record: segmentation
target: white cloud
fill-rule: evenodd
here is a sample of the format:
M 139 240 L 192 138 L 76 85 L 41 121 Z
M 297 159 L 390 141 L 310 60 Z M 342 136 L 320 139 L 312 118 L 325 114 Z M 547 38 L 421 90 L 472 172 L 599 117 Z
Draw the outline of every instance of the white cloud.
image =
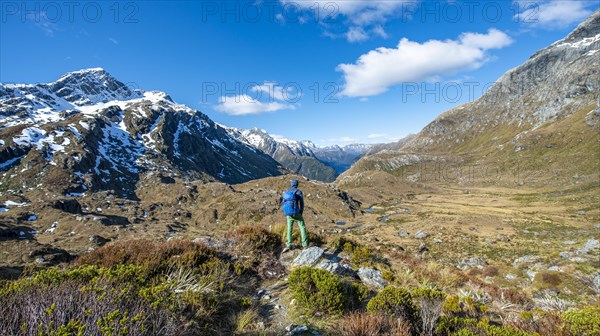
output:
M 372 31 L 374 34 L 375 35 L 379 36 L 385 39 L 385 38 L 389 37 L 388 36 L 384 29 L 381 25 L 377 25 L 379 26 L 374 27 Z
M 407 82 L 420 82 L 449 75 L 453 75 L 461 71 L 476 69 L 482 66 L 489 58 L 486 50 L 502 48 L 512 43 L 512 39 L 504 33 L 495 29 L 490 29 L 487 34 L 471 33 L 462 33 L 457 40 L 430 40 L 423 43 L 410 41 L 404 37 L 395 48 L 378 48 L 360 56 L 354 64 L 339 64 L 337 70 L 343 73 L 345 84 L 341 94 L 350 97 L 365 97 L 377 95 L 386 91 L 392 86 Z
M 594 5 L 594 1 L 556 0 L 524 1 L 522 0 L 513 2 L 517 9 L 517 13 L 514 17 L 517 21 L 529 26 L 550 29 L 558 29 L 567 27 L 572 24 L 579 23 L 591 15 L 593 10 L 589 8 Z
M 262 98 L 262 94 L 266 94 L 269 100 L 272 101 L 276 100 L 285 101 L 297 100 L 299 97 L 299 93 L 295 91 L 295 86 L 291 85 L 285 88 L 281 87 L 278 83 L 274 82 L 265 82 L 261 85 L 257 85 L 251 88 L 251 90 L 260 94 L 260 96 L 258 99 Z
M 238 95 L 236 96 L 222 96 L 219 100 L 220 104 L 215 108 L 219 111 L 232 115 L 244 115 L 259 114 L 269 112 L 274 112 L 286 109 L 295 109 L 295 106 L 276 102 L 263 103 L 247 95 Z
M 382 138 L 386 138 L 387 136 L 387 134 L 383 133 L 373 133 L 375 134 L 370 134 L 367 136 L 369 139 Z
M 108 40 L 113 43 L 113 44 L 118 45 L 119 43 L 117 40 L 111 37 L 109 37 Z
M 25 19 L 30 22 L 34 22 L 35 26 L 42 30 L 46 36 L 50 37 L 54 37 L 56 31 L 62 31 L 56 23 L 56 18 L 50 18 L 45 11 L 38 12 L 34 11 L 32 12 L 25 12 Z
M 263 84 L 252 86 L 249 90 L 257 94 L 251 96 L 246 93 L 232 96 L 223 96 L 219 98 L 219 103 L 216 107 L 217 110 L 231 115 L 242 115 L 257 114 L 269 112 L 274 112 L 287 109 L 295 109 L 296 105 L 290 104 L 295 102 L 300 98 L 300 93 L 296 91 L 295 86 L 290 86 L 282 87 L 274 82 L 264 82 Z
M 279 0 L 285 7 L 295 7 L 303 12 L 312 13 L 316 20 L 323 24 L 326 28 L 331 28 L 328 24 L 338 20 L 342 21 L 346 25 L 350 27 L 346 32 L 342 34 L 349 42 L 358 42 L 366 40 L 372 35 L 386 37 L 387 35 L 381 26 L 390 20 L 413 12 L 412 8 L 418 3 L 418 0 L 340 0 L 336 1 L 326 0 L 305 1 L 289 0 Z M 337 34 L 326 30 L 325 36 L 334 37 L 340 36 L 339 31 Z
M 361 42 L 367 40 L 369 37 L 365 31 L 362 27 L 351 27 L 345 35 L 346 39 L 350 42 Z

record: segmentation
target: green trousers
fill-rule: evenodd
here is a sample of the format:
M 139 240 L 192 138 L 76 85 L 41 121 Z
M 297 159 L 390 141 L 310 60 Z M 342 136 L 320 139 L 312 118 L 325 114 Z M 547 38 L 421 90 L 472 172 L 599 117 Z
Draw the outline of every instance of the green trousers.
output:
M 292 237 L 292 228 L 294 221 L 297 222 L 299 227 L 302 241 L 302 245 L 303 247 L 307 247 L 308 246 L 308 242 L 305 225 L 304 222 L 302 215 L 297 215 L 295 216 L 286 216 L 287 220 L 287 247 L 291 247 Z

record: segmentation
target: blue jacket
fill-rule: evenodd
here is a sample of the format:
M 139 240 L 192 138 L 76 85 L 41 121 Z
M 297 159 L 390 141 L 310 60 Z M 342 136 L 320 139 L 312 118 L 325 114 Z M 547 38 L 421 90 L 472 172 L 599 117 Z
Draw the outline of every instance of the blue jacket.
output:
M 298 207 L 300 214 L 302 214 L 304 209 L 304 205 L 303 194 L 301 190 L 293 187 L 291 187 L 286 190 L 287 191 L 285 192 L 290 191 L 295 193 L 297 200 Z
M 297 197 L 298 203 L 298 207 L 301 215 L 303 214 L 304 206 L 304 202 L 302 190 L 298 189 L 298 181 L 296 180 L 291 180 L 291 184 L 290 188 L 287 189 L 286 192 L 289 191 L 294 192 Z

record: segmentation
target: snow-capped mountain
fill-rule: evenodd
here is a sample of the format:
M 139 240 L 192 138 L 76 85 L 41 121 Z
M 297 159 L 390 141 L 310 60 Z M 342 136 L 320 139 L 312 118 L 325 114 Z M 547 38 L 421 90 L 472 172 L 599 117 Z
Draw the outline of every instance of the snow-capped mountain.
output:
M 227 128 L 230 135 L 235 138 L 265 153 L 270 156 L 285 167 L 293 172 L 312 179 L 328 182 L 334 181 L 337 175 L 335 170 L 318 159 L 313 151 L 316 147 L 311 141 L 295 141 L 283 137 L 270 135 L 265 130 L 254 128 L 250 130 L 246 130 L 235 128 Z
M 165 92 L 132 90 L 102 69 L 96 68 L 71 72 L 48 84 L 0 84 L 0 170 L 4 171 L 1 188 L 27 189 L 43 187 L 67 194 L 76 194 L 91 190 L 113 190 L 117 195 L 131 197 L 135 195 L 136 182 L 146 173 L 176 174 L 183 177 L 237 183 L 282 173 L 282 167 L 269 156 L 234 138 L 222 127 L 200 112 L 174 102 Z
M 335 169 L 339 175 L 351 167 L 353 163 L 357 161 L 360 157 L 374 146 L 371 144 L 350 144 L 342 147 L 337 145 L 322 147 L 314 147 L 313 151 L 316 157 L 322 162 Z

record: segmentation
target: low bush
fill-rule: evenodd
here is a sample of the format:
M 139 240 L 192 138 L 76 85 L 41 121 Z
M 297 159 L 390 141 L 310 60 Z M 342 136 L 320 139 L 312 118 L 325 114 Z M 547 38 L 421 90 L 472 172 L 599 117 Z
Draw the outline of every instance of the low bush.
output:
M 579 310 L 572 309 L 567 311 L 562 314 L 562 317 L 566 323 L 566 327 L 574 334 L 580 336 L 595 336 L 600 335 L 600 307 L 594 307 L 590 306 Z
M 476 319 L 459 317 L 442 317 L 436 326 L 435 335 L 442 335 L 465 336 L 541 336 L 536 333 L 531 333 L 509 326 L 500 326 L 492 325 L 486 320 L 477 321 Z
M 0 291 L 0 324 L 5 332 L 10 335 L 31 335 L 35 334 L 46 335 L 104 335 L 131 334 L 138 335 L 175 334 L 180 328 L 180 324 L 172 313 L 174 297 L 159 286 L 151 286 L 144 288 L 153 295 L 144 295 L 136 282 L 118 281 L 129 277 L 109 276 L 110 271 L 102 268 L 85 266 L 71 271 L 42 271 L 40 275 L 15 281 Z M 96 275 L 89 279 L 90 274 Z
M 229 231 L 225 234 L 226 238 L 232 240 L 236 248 L 242 251 L 250 253 L 267 253 L 274 254 L 281 245 L 282 241 L 278 235 L 260 227 L 254 226 L 239 226 Z
M 447 297 L 443 305 L 442 310 L 445 314 L 450 316 L 454 315 L 458 315 L 461 311 L 461 309 L 458 295 L 452 295 Z
M 365 246 L 356 243 L 349 240 L 340 239 L 340 243 L 343 243 L 342 248 L 343 252 L 347 253 L 350 257 L 350 261 L 355 265 L 360 266 L 372 266 L 379 261 L 376 255 L 372 253 L 372 250 Z
M 463 330 L 467 327 L 474 326 L 477 324 L 477 320 L 472 318 L 468 318 L 455 316 L 442 316 L 438 321 L 435 328 L 435 335 L 455 335 L 461 330 Z
M 342 312 L 346 302 L 344 286 L 338 277 L 324 270 L 308 267 L 301 267 L 293 270 L 289 277 L 289 287 L 293 297 L 298 303 L 302 307 L 313 312 L 320 311 L 334 314 L 338 314 Z
M 284 268 L 276 259 L 276 252 L 281 249 L 282 241 L 278 234 L 256 226 L 241 226 L 228 231 L 225 235 L 227 239 L 232 242 L 229 249 L 234 256 L 238 258 L 241 269 L 238 271 L 241 273 L 248 271 L 256 272 L 264 278 L 275 278 L 284 273 Z
M 142 266 L 149 276 L 153 276 L 166 271 L 174 265 L 193 268 L 212 260 L 218 259 L 216 252 L 201 244 L 197 244 L 190 241 L 173 241 L 160 244 L 154 243 L 147 240 L 136 240 L 132 241 L 124 241 L 106 245 L 96 250 L 82 256 L 75 260 L 75 264 L 102 266 L 108 268 L 114 267 L 119 264 L 128 264 Z
M 229 334 L 239 327 L 239 322 L 230 316 L 245 316 L 243 311 L 252 308 L 240 303 L 245 294 L 254 290 L 248 278 L 239 277 L 233 264 L 226 255 L 221 256 L 201 245 L 188 242 L 178 242 L 155 244 L 143 240 L 109 245 L 79 258 L 76 263 L 65 269 L 52 268 L 34 273 L 15 281 L 3 282 L 0 288 L 0 322 L 2 335 L 150 335 L 205 334 Z
M 342 319 L 336 324 L 335 329 L 330 333 L 333 335 L 348 336 L 365 336 L 369 335 L 386 336 L 412 336 L 412 330 L 410 325 L 401 319 L 385 315 L 378 315 L 355 312 L 348 315 Z
M 383 314 L 395 317 L 399 317 L 410 322 L 416 322 L 417 317 L 417 313 L 413 303 L 411 293 L 402 288 L 392 286 L 388 286 L 382 290 L 367 303 L 367 311 L 376 314 Z

